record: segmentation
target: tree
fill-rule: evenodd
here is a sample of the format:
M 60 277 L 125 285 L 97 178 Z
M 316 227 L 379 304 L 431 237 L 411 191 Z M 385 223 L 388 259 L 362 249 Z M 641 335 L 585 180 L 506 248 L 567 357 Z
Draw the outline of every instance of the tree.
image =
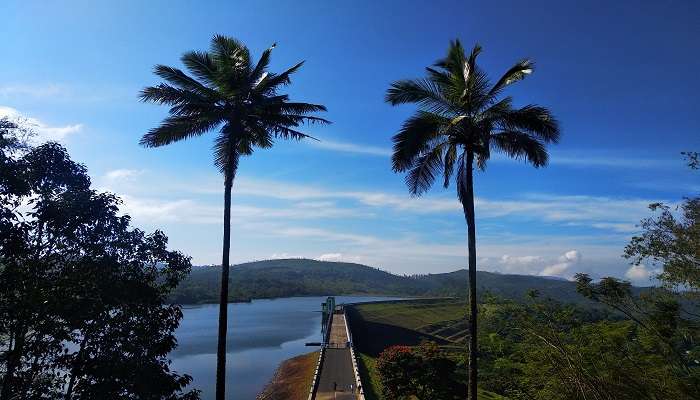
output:
M 427 69 L 427 78 L 395 81 L 387 91 L 386 101 L 394 105 L 414 102 L 420 109 L 405 122 L 393 139 L 394 144 L 392 160 L 394 172 L 408 172 L 405 179 L 411 195 L 420 196 L 430 188 L 438 174 L 443 173 L 444 187 L 448 187 L 456 169 L 455 181 L 458 197 L 462 205 L 468 228 L 469 300 L 470 315 L 469 320 L 469 396 L 473 400 L 477 397 L 477 314 L 476 291 L 476 235 L 474 203 L 473 168 L 484 170 L 493 149 L 516 159 L 523 159 L 537 167 L 544 167 L 549 160 L 545 144 L 558 142 L 560 135 L 558 123 L 547 108 L 535 105 L 527 105 L 516 109 L 510 97 L 500 97 L 507 86 L 524 78 L 532 72 L 533 64 L 527 60 L 516 63 L 492 86 L 486 75 L 475 62 L 482 49 L 477 44 L 468 57 L 459 41 L 453 41 L 446 57 Z
M 587 274 L 576 274 L 577 290 L 587 298 L 606 305 L 628 317 L 643 335 L 642 343 L 660 360 L 659 364 L 669 366 L 670 378 L 665 381 L 672 383 L 672 388 L 662 388 L 666 390 L 675 390 L 674 394 L 664 393 L 667 398 L 693 398 L 700 390 L 700 344 L 700 317 L 698 299 L 700 288 L 700 197 L 688 197 L 677 207 L 680 212 L 676 213 L 667 205 L 660 203 L 651 204 L 650 209 L 660 214 L 641 220 L 642 233 L 631 238 L 625 249 L 624 257 L 629 258 L 634 266 L 644 263 L 660 268 L 661 272 L 656 277 L 663 283 L 663 288 L 650 288 L 638 294 L 632 293 L 631 283 L 611 277 L 605 277 L 595 283 Z M 687 158 L 689 167 L 694 170 L 700 168 L 698 152 L 683 153 Z M 646 393 L 654 392 L 647 388 Z
M 0 399 L 31 398 L 91 399 L 98 398 L 123 399 L 197 399 L 199 393 L 183 391 L 192 378 L 170 371 L 167 355 L 176 345 L 174 333 L 183 314 L 179 306 L 166 304 L 167 296 L 190 271 L 190 259 L 181 253 L 167 250 L 167 238 L 161 231 L 150 234 L 129 227 L 130 217 L 118 214 L 119 201 L 113 194 L 92 191 L 85 167 L 72 161 L 63 147 L 52 142 L 32 148 L 16 134 L 22 131 L 15 123 L 4 123 L 0 131 L 0 238 Z
M 329 123 L 325 119 L 310 115 L 327 109 L 321 105 L 289 101 L 288 95 L 278 93 L 280 88 L 291 83 L 290 76 L 302 66 L 303 61 L 279 74 L 267 72 L 274 45 L 263 52 L 257 63 L 253 64 L 247 47 L 233 38 L 217 35 L 211 41 L 210 52 L 192 51 L 184 54 L 181 59 L 191 76 L 179 69 L 162 65 L 155 66 L 155 74 L 167 82 L 145 88 L 140 95 L 142 101 L 170 106 L 169 115 L 159 126 L 150 130 L 141 140 L 141 145 L 148 147 L 159 147 L 217 130 L 214 147 L 215 166 L 224 175 L 224 223 L 217 358 L 216 400 L 224 400 L 225 380 L 227 312 L 229 276 L 230 220 L 231 192 L 240 157 L 251 155 L 256 147 L 271 148 L 276 138 L 300 140 L 311 137 L 296 129 L 304 122 Z
M 420 346 L 413 348 L 406 346 L 393 346 L 388 348 L 381 353 L 377 361 L 377 368 L 381 384 L 383 396 L 388 400 L 409 399 L 415 397 L 422 400 L 451 400 L 459 398 L 459 392 L 464 389 L 462 384 L 458 380 L 455 372 L 457 365 L 441 351 L 437 344 L 430 342 L 424 342 Z
M 625 249 L 624 256 L 629 259 L 635 264 L 646 262 L 657 267 L 661 267 L 662 271 L 658 277 L 668 289 L 679 289 L 687 294 L 697 296 L 700 292 L 700 197 L 696 196 L 685 198 L 678 208 L 678 214 L 669 206 L 661 203 L 652 203 L 649 208 L 659 214 L 641 221 L 642 234 L 633 237 Z M 685 152 L 689 168 L 696 170 L 700 168 L 700 155 L 695 152 Z

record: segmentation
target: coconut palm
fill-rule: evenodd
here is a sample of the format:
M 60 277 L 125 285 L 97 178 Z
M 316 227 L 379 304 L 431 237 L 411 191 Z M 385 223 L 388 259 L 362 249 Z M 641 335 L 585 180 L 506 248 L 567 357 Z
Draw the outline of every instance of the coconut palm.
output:
M 224 176 L 224 222 L 222 268 L 217 356 L 216 399 L 223 400 L 225 388 L 226 342 L 229 268 L 231 191 L 241 156 L 250 156 L 256 148 L 269 148 L 273 146 L 275 139 L 294 139 L 299 140 L 310 137 L 297 129 L 303 123 L 329 123 L 325 119 L 310 115 L 327 109 L 321 105 L 289 101 L 288 95 L 280 94 L 279 90 L 290 83 L 290 76 L 302 66 L 302 62 L 279 74 L 267 72 L 274 45 L 263 52 L 257 63 L 253 64 L 247 47 L 233 38 L 218 35 L 212 38 L 209 52 L 192 51 L 185 54 L 180 58 L 190 75 L 179 69 L 158 64 L 153 72 L 166 82 L 143 89 L 140 95 L 141 100 L 170 106 L 169 115 L 158 127 L 152 129 L 142 137 L 140 144 L 147 147 L 159 147 L 216 130 L 213 149 L 215 166 Z
M 516 63 L 493 86 L 475 62 L 482 49 L 477 44 L 468 57 L 459 41 L 455 41 L 450 44 L 447 56 L 427 69 L 427 78 L 395 81 L 387 91 L 386 101 L 394 105 L 413 103 L 418 104 L 418 111 L 405 121 L 398 133 L 393 138 L 392 168 L 396 172 L 407 172 L 405 181 L 412 196 L 420 196 L 429 189 L 438 175 L 442 175 L 443 184 L 446 189 L 454 176 L 458 197 L 462 205 L 468 228 L 469 304 L 469 399 L 477 399 L 477 314 L 476 291 L 476 238 L 473 179 L 473 168 L 484 170 L 493 150 L 513 158 L 525 160 L 536 167 L 545 167 L 549 158 L 544 144 L 558 142 L 560 134 L 558 123 L 547 109 L 536 105 L 514 107 L 511 98 L 500 96 L 507 86 L 522 79 L 532 72 L 532 62 L 525 60 Z

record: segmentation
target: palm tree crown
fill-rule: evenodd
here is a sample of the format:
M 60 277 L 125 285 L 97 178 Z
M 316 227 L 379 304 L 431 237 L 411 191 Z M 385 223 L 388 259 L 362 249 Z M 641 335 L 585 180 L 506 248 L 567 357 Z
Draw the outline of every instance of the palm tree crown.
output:
M 549 160 L 544 144 L 558 142 L 560 133 L 557 121 L 546 108 L 534 105 L 514 108 L 511 97 L 499 98 L 505 87 L 522 79 L 532 72 L 533 66 L 529 60 L 520 61 L 512 67 L 493 85 L 475 62 L 482 48 L 477 44 L 467 58 L 460 41 L 453 41 L 450 46 L 447 57 L 426 68 L 428 77 L 421 79 L 395 81 L 387 92 L 386 101 L 394 105 L 405 103 L 417 103 L 420 109 L 405 122 L 399 132 L 393 137 L 394 149 L 392 160 L 394 172 L 408 172 L 406 182 L 412 195 L 420 195 L 429 189 L 436 177 L 442 172 L 444 180 L 444 186 L 448 188 L 456 163 L 457 167 L 456 183 L 461 200 L 464 193 L 466 152 L 472 152 L 478 168 L 484 169 L 493 149 L 518 159 L 525 159 L 536 167 L 545 166 Z
M 184 54 L 181 59 L 191 76 L 176 68 L 157 64 L 154 72 L 167 82 L 145 88 L 140 95 L 141 100 L 171 106 L 169 116 L 157 127 L 150 130 L 139 142 L 146 147 L 157 147 L 200 135 L 219 127 L 219 134 L 214 141 L 215 165 L 225 174 L 226 169 L 237 163 L 237 156 L 251 155 L 255 147 L 268 148 L 272 146 L 275 138 L 290 139 L 301 139 L 311 137 L 296 129 L 304 122 L 329 123 L 324 119 L 309 114 L 327 110 L 324 106 L 315 104 L 290 102 L 288 95 L 278 94 L 280 88 L 290 83 L 290 76 L 302 66 L 303 61 L 279 74 L 267 72 L 273 45 L 264 51 L 256 64 L 252 64 L 248 48 L 233 38 L 217 35 L 212 39 L 210 52 L 192 51 Z

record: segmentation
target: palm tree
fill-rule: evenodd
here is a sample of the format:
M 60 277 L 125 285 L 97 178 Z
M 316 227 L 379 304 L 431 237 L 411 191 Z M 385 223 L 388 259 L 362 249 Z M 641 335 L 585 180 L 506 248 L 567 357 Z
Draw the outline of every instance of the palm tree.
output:
M 544 167 L 549 160 L 545 144 L 558 142 L 560 134 L 558 123 L 546 108 L 534 105 L 515 108 L 510 97 L 501 97 L 501 93 L 509 85 L 522 79 L 532 72 L 532 63 L 525 59 L 509 69 L 495 84 L 491 85 L 486 74 L 477 66 L 476 60 L 482 49 L 476 44 L 468 58 L 459 40 L 450 44 L 447 56 L 427 69 L 427 78 L 395 81 L 387 91 L 386 101 L 394 105 L 413 103 L 418 105 L 418 111 L 405 122 L 393 139 L 392 167 L 395 172 L 407 172 L 405 180 L 411 195 L 420 196 L 430 188 L 437 176 L 442 173 L 444 188 L 448 187 L 456 169 L 455 181 L 458 197 L 462 205 L 468 228 L 469 304 L 469 399 L 477 399 L 477 314 L 476 291 L 476 238 L 473 179 L 474 166 L 484 171 L 493 149 L 516 159 L 523 159 L 537 167 Z
M 142 137 L 140 144 L 146 147 L 159 147 L 217 130 L 217 134 L 214 140 L 214 164 L 224 176 L 224 228 L 217 356 L 216 399 L 223 400 L 225 395 L 226 340 L 229 269 L 231 192 L 240 157 L 251 155 L 256 147 L 271 148 L 275 139 L 294 139 L 299 140 L 311 137 L 296 129 L 303 123 L 329 123 L 325 119 L 310 115 L 327 109 L 321 105 L 289 101 L 288 95 L 278 93 L 281 87 L 290 84 L 290 76 L 302 66 L 303 61 L 279 74 L 267 72 L 274 45 L 264 51 L 256 64 L 252 64 L 248 48 L 236 39 L 218 35 L 213 37 L 209 52 L 190 51 L 180 58 L 190 75 L 177 68 L 161 65 L 156 66 L 154 72 L 166 82 L 143 89 L 140 95 L 141 100 L 170 106 L 169 115 L 158 127 L 152 129 Z

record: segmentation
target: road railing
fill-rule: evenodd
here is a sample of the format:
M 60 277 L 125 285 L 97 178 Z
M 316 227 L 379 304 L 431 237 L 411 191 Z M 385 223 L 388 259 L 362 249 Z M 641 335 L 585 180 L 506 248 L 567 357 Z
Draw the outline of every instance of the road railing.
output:
M 358 396 L 358 400 L 365 400 L 364 389 L 362 384 L 358 366 L 356 355 L 354 350 L 354 346 L 351 331 L 349 327 L 349 321 L 347 313 L 344 306 L 343 311 L 345 321 L 346 333 L 348 340 L 348 345 L 350 352 Z

